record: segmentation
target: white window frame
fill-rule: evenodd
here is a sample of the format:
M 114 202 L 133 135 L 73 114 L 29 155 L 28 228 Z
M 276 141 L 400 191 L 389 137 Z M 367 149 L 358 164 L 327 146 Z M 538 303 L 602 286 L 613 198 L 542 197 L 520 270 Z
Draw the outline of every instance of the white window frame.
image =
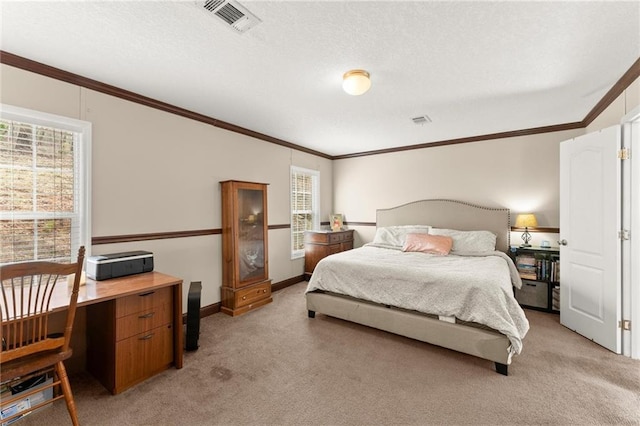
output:
M 72 218 L 81 221 L 77 227 L 71 226 L 79 231 L 77 238 L 71 238 L 71 255 L 70 262 L 75 261 L 79 246 L 85 246 L 85 258 L 91 254 L 91 161 L 92 127 L 90 122 L 0 103 L 0 118 L 6 120 L 27 123 L 38 126 L 51 127 L 76 133 L 77 135 L 74 142 L 74 161 L 77 166 L 78 173 L 75 177 L 75 185 L 78 190 L 75 194 L 79 197 L 75 205 L 75 211 Z M 21 215 L 26 219 L 31 219 L 47 216 L 30 213 L 25 214 L 10 212 L 0 212 L 0 218 L 4 220 L 20 218 Z
M 291 224 L 290 235 L 291 257 L 292 260 L 304 257 L 305 253 L 304 248 L 300 249 L 294 249 L 294 240 L 293 217 L 294 213 L 293 208 L 293 192 L 292 181 L 294 173 L 300 174 L 304 174 L 312 176 L 312 204 L 313 208 L 311 213 L 312 215 L 312 229 L 320 229 L 320 172 L 316 170 L 308 169 L 296 166 L 290 166 L 290 173 L 289 181 L 290 189 L 290 218 Z

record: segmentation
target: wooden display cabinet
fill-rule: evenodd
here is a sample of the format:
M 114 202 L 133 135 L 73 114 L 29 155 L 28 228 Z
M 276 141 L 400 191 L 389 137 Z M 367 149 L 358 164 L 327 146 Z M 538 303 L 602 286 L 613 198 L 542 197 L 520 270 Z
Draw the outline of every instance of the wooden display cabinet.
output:
M 221 183 L 222 197 L 222 230 L 223 280 L 221 292 L 222 300 L 221 311 L 229 315 L 236 316 L 257 308 L 271 302 L 271 281 L 269 277 L 268 260 L 267 184 L 236 181 L 225 181 Z

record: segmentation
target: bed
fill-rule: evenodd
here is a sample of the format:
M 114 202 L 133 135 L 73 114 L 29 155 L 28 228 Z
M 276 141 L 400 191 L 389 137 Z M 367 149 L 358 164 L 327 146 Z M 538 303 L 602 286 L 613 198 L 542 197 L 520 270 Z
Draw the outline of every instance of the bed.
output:
M 513 356 L 522 350 L 522 341 L 529 327 L 528 321 L 513 295 L 512 286 L 521 286 L 517 271 L 507 254 L 509 249 L 510 213 L 508 209 L 483 207 L 459 201 L 438 199 L 417 201 L 392 208 L 378 210 L 376 218 L 377 233 L 374 241 L 359 248 L 329 256 L 319 262 L 308 284 L 305 294 L 309 319 L 319 313 L 383 330 L 471 355 L 494 362 L 497 373 L 506 375 Z M 429 229 L 414 231 L 448 236 L 447 230 L 488 232 L 461 232 L 460 235 L 490 234 L 494 236 L 495 251 L 472 252 L 453 248 L 448 256 L 437 256 L 416 252 L 403 251 L 397 247 L 380 244 L 379 233 L 386 230 L 412 227 Z

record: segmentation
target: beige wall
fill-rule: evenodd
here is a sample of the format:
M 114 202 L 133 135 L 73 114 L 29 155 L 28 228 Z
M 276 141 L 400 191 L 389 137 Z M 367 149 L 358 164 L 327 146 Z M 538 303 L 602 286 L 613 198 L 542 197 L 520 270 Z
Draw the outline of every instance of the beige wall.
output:
M 103 236 L 221 228 L 221 198 L 219 181 L 233 179 L 268 183 L 268 209 L 269 225 L 289 224 L 289 167 L 293 165 L 319 170 L 321 178 L 321 205 L 323 218 L 331 213 L 332 161 L 255 139 L 114 97 L 11 67 L 2 64 L 0 71 L 0 99 L 3 103 L 92 122 L 92 236 Z M 203 281 L 202 306 L 220 302 L 221 270 L 221 235 L 206 236 L 92 246 L 92 254 L 137 250 L 153 251 L 156 270 L 182 278 L 184 282 L 184 308 L 186 312 L 186 292 L 191 281 Z M 269 255 L 270 275 L 274 283 L 302 275 L 304 268 L 304 259 L 290 260 L 290 229 L 277 229 L 269 232 Z
M 559 227 L 559 148 L 559 142 L 583 134 L 584 130 L 575 130 L 438 147 L 335 161 L 334 168 L 334 203 L 336 210 L 344 213 L 347 221 L 375 222 L 376 208 L 388 208 L 416 200 L 436 198 L 456 199 L 487 206 L 508 207 L 512 212 L 512 222 L 516 212 L 535 212 L 540 226 Z M 357 227 L 360 243 L 371 241 L 375 230 L 370 227 Z

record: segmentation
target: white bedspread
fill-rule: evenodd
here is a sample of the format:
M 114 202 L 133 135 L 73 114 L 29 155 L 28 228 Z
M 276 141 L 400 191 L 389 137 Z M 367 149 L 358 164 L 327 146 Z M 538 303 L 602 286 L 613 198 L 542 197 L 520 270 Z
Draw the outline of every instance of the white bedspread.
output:
M 323 259 L 318 263 L 308 284 L 307 291 L 321 290 L 350 296 L 374 302 L 441 316 L 454 316 L 460 320 L 480 323 L 496 330 L 507 336 L 510 340 L 512 353 L 521 353 L 522 341 L 529 328 L 529 323 L 513 294 L 512 284 L 520 286 L 521 282 L 510 258 L 502 252 L 492 252 L 480 254 L 439 256 L 413 252 L 403 252 L 399 249 L 385 248 L 369 244 L 363 247 L 332 255 Z

